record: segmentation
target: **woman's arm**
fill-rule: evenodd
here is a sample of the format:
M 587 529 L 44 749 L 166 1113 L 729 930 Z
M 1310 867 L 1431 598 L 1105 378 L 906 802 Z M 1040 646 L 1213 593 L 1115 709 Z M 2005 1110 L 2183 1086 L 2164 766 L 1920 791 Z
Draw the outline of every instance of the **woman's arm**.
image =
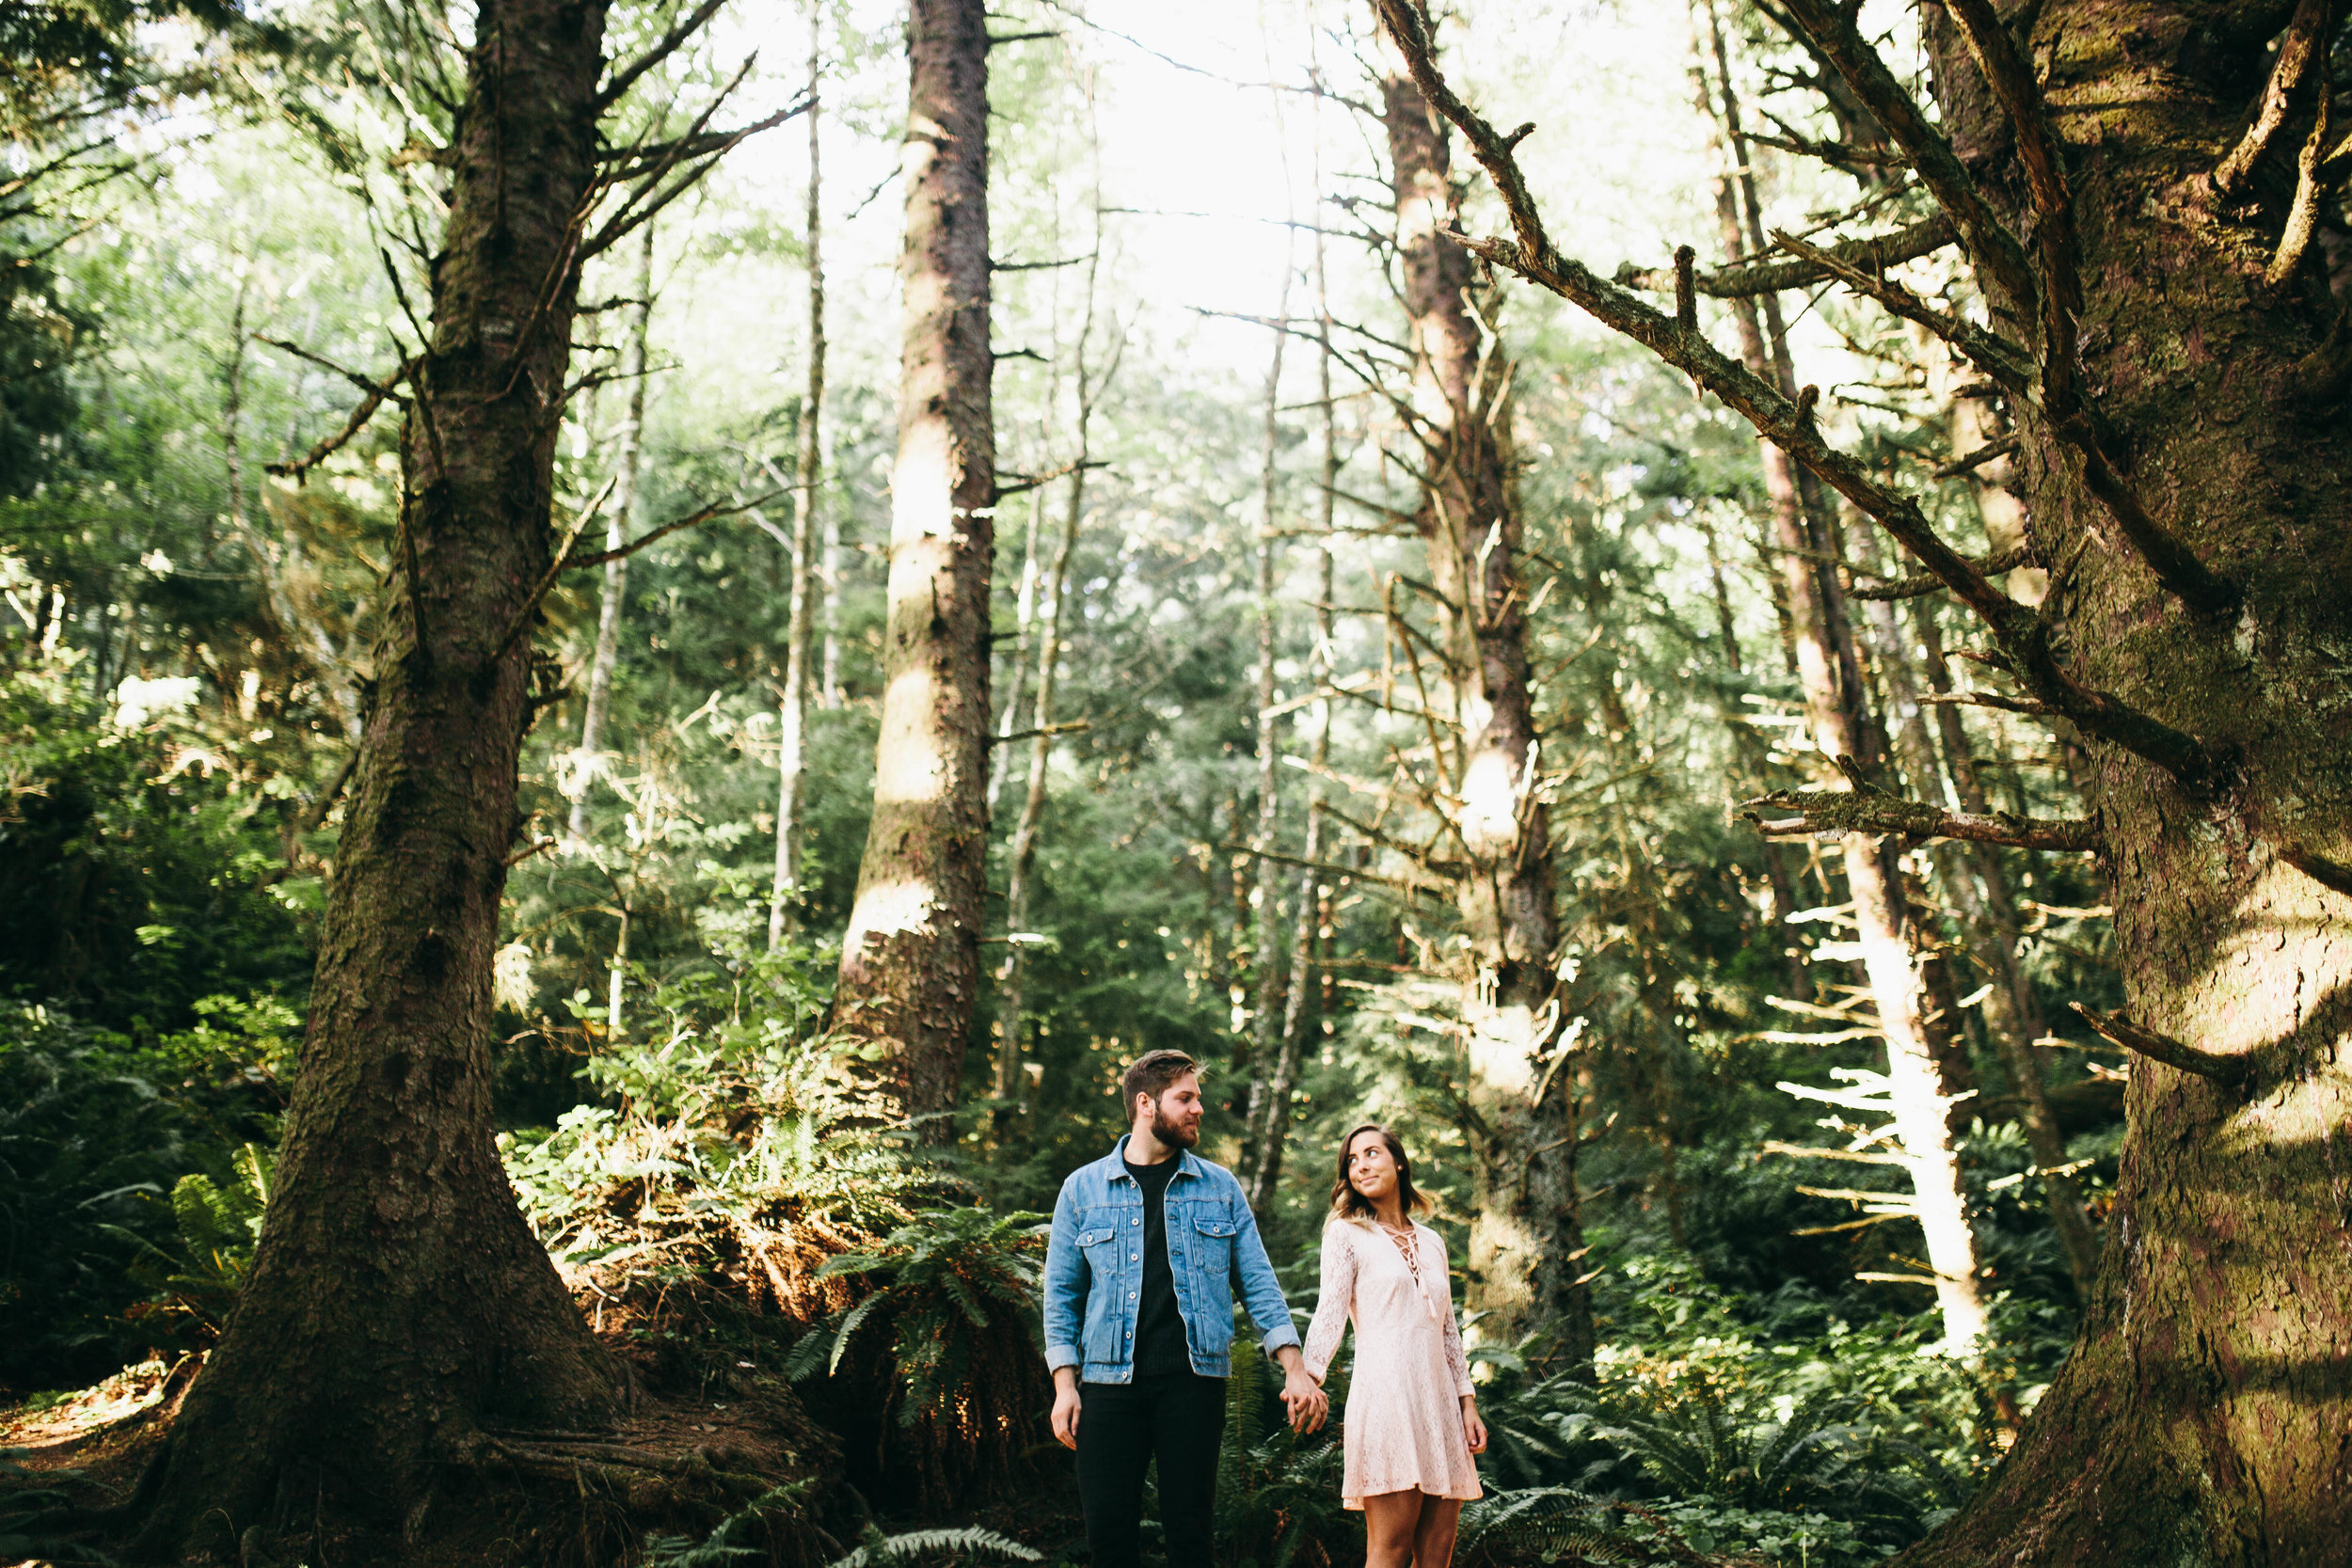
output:
M 1473 1455 L 1486 1451 L 1488 1435 L 1476 1408 L 1475 1396 L 1459 1331 L 1458 1320 L 1452 1298 L 1451 1279 L 1441 1239 L 1437 1242 L 1440 1266 L 1438 1278 L 1446 1281 L 1447 1300 L 1443 1316 L 1444 1337 L 1448 1367 L 1456 1389 L 1467 1447 Z
M 1439 1266 L 1437 1277 L 1445 1283 L 1446 1300 L 1443 1315 L 1444 1344 L 1448 1368 L 1457 1393 L 1469 1411 L 1474 1391 L 1459 1330 L 1458 1320 L 1453 1301 L 1451 1276 L 1442 1242 L 1430 1232 L 1438 1255 Z
M 1305 1370 L 1319 1383 L 1326 1380 L 1330 1364 L 1338 1352 L 1352 1309 L 1356 1258 L 1343 1223 L 1327 1224 L 1323 1237 L 1318 1304 L 1304 1344 Z

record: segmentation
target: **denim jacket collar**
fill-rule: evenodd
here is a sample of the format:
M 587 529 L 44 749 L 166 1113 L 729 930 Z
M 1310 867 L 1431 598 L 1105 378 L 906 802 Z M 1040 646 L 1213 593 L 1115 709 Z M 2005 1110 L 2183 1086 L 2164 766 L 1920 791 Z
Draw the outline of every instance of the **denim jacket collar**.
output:
M 1131 1132 L 1121 1135 L 1114 1148 L 1099 1164 L 1107 1180 L 1135 1180 L 1128 1171 L 1125 1152 L 1132 1136 Z M 1198 1179 L 1204 1175 L 1203 1166 L 1189 1148 L 1183 1148 L 1178 1151 L 1179 1175 Z

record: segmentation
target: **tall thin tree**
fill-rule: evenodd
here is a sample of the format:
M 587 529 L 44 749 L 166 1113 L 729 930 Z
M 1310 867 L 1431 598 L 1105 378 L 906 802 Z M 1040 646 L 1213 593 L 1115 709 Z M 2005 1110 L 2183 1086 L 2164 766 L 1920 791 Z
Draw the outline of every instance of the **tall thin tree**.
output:
M 771 953 L 781 947 L 786 930 L 787 900 L 798 891 L 807 712 L 810 699 L 816 541 L 824 474 L 822 422 L 826 363 L 825 283 L 822 257 L 821 160 L 822 0 L 812 0 L 809 24 L 808 149 L 809 170 L 805 225 L 808 280 L 808 367 L 803 410 L 791 549 L 786 665 L 780 699 L 776 836 L 767 941 Z
M 1944 1090 L 1925 1022 L 1930 1011 L 1907 900 L 1878 839 L 1852 834 L 1839 846 L 1863 964 L 1888 1058 L 1884 1082 L 1851 1091 L 1817 1091 L 1888 1119 L 1896 1148 L 1889 1154 L 1911 1182 L 1911 1212 L 1924 1233 L 1929 1264 L 1949 1350 L 1973 1354 L 1987 1326 L 1975 1245 Z M 1880 767 L 1882 747 L 1867 708 L 1846 602 L 1836 576 L 1822 562 L 1836 557 L 1819 488 L 1780 446 L 1767 442 L 1759 448 L 1781 578 L 1794 636 L 1799 675 L 1815 746 L 1827 764 L 1861 774 Z M 1728 166 L 1716 180 L 1719 231 L 1729 266 L 1762 249 L 1762 222 L 1752 161 L 1719 19 L 1710 0 L 1693 0 L 1704 7 L 1705 43 L 1717 64 L 1714 100 Z M 1743 360 L 1750 372 L 1796 396 L 1797 387 L 1777 293 L 1768 291 L 1730 301 Z M 1693 11 L 1693 50 L 1698 49 L 1701 14 Z
M 611 494 L 607 505 L 606 552 L 597 628 L 592 655 L 580 746 L 571 786 L 574 792 L 567 817 L 566 837 L 575 847 L 585 844 L 589 794 L 596 778 L 610 770 L 604 749 L 626 596 L 628 560 L 620 551 L 628 531 L 640 480 L 648 375 L 648 339 L 654 290 L 655 226 L 649 222 L 642 229 L 628 333 L 619 370 L 624 388 L 624 417 L 614 436 Z

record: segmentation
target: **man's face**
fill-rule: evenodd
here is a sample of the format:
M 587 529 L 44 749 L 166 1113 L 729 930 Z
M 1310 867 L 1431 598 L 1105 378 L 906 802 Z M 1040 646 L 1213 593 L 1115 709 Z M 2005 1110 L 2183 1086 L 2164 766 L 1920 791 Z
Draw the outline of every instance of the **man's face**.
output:
M 1190 1148 L 1198 1144 L 1201 1120 L 1205 1109 L 1197 1074 L 1186 1073 L 1170 1084 L 1152 1108 L 1153 1133 L 1166 1147 Z

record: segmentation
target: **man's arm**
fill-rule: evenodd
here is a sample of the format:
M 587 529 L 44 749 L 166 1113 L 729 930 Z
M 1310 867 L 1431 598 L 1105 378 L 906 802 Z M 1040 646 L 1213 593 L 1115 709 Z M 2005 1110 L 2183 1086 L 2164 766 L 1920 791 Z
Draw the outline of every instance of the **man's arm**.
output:
M 1323 1425 L 1328 1401 L 1318 1382 L 1306 1370 L 1298 1335 L 1252 1213 L 1245 1203 L 1236 1203 L 1239 1219 L 1234 1257 L 1246 1307 L 1265 1349 L 1284 1370 L 1285 1385 L 1280 1396 L 1295 1430 L 1311 1433 Z
M 1089 1279 L 1083 1250 L 1075 1244 L 1078 1224 L 1077 1209 L 1066 1183 L 1057 1197 L 1050 1231 L 1043 1284 L 1043 1334 L 1047 1363 L 1057 1390 L 1050 1424 L 1056 1439 L 1074 1449 L 1080 1411 L 1079 1378 L 1085 1293 Z
M 1076 1243 L 1079 1212 L 1066 1183 L 1057 1197 L 1051 1226 L 1042 1285 L 1042 1326 L 1047 1366 L 1053 1371 L 1077 1368 L 1082 1362 L 1083 1318 L 1088 1272 L 1084 1252 Z

